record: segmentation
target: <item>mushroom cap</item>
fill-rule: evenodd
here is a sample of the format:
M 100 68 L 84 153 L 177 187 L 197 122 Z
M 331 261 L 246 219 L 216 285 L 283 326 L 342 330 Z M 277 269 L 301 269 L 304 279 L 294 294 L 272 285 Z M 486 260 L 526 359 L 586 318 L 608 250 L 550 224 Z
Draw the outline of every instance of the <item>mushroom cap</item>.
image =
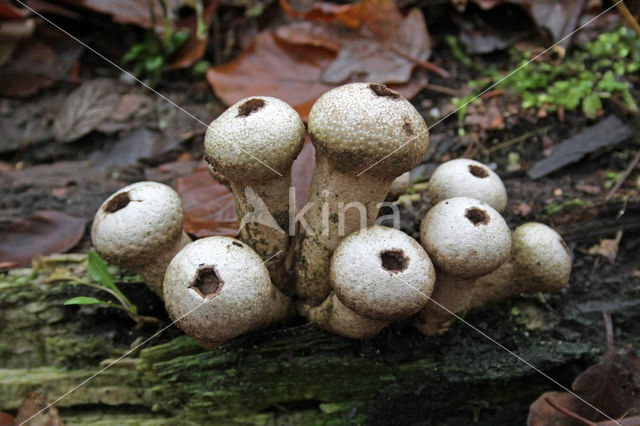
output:
M 353 233 L 346 237 L 335 250 L 332 258 L 330 276 L 333 289 L 341 302 L 356 313 L 370 319 L 390 321 L 408 317 L 417 312 L 426 304 L 432 291 L 435 280 L 435 272 L 430 258 L 418 242 L 399 230 L 380 226 L 373 226 Z
M 567 285 L 571 269 L 571 257 L 568 248 L 560 235 L 550 227 L 541 223 L 530 222 L 517 227 L 513 234 L 513 239 L 511 257 L 516 266 L 518 271 L 526 271 L 528 278 L 538 283 L 539 291 L 550 292 L 558 291 Z
M 428 129 L 424 120 L 415 108 L 402 96 L 383 85 L 371 83 L 352 83 L 335 88 L 323 94 L 314 104 L 309 115 L 308 126 L 311 139 L 318 152 L 327 157 L 334 166 L 345 173 L 356 174 L 384 159 L 381 163 L 366 171 L 382 178 L 394 178 L 418 165 L 426 154 L 429 144 Z
M 273 97 L 257 96 L 241 100 L 226 110 L 209 125 L 205 137 L 205 159 L 212 169 L 232 181 L 259 180 L 272 179 L 279 176 L 271 168 L 284 176 L 288 173 L 294 160 L 302 148 L 306 134 L 305 126 L 297 112 L 285 102 Z
M 473 278 L 487 274 L 496 269 L 506 261 L 510 253 L 511 241 L 511 233 L 505 221 L 497 211 L 484 202 L 466 197 L 454 197 L 440 202 L 429 210 L 422 222 L 420 231 L 422 245 L 431 257 L 436 268 L 448 274 L 463 278 Z
M 499 212 L 504 211 L 507 201 L 507 194 L 503 183 L 499 176 L 487 166 L 480 162 L 468 159 L 455 159 L 441 164 L 433 173 L 429 182 L 429 193 L 433 204 L 448 198 L 463 196 L 473 198 L 485 202 Z
M 109 262 L 134 268 L 152 261 L 162 253 L 171 249 L 182 235 L 184 216 L 183 204 L 177 192 L 168 186 L 157 182 L 143 181 L 126 186 L 110 196 L 99 208 L 94 218 L 91 233 L 92 242 L 97 252 Z
M 276 289 L 271 284 L 268 271 L 259 255 L 254 252 L 249 246 L 231 237 L 216 236 L 200 239 L 185 246 L 173 259 L 167 269 L 163 286 L 163 294 L 166 308 L 170 316 L 182 330 L 196 338 L 203 346 L 210 347 L 239 335 L 267 324 L 272 320 L 270 301 L 276 299 Z

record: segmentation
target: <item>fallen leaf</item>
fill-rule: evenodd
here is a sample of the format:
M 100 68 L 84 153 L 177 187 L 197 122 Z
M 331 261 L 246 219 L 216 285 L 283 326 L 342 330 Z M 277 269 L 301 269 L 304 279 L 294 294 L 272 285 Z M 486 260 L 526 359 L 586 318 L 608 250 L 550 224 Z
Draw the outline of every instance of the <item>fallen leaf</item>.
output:
M 584 423 L 578 421 L 559 411 L 547 402 L 547 399 L 552 400 L 553 403 L 577 414 L 583 411 L 583 406 L 588 408 L 587 406 L 572 395 L 565 392 L 547 392 L 543 394 L 531 405 L 527 421 L 527 426 L 584 426 Z
M 98 150 L 93 152 L 89 157 L 93 167 L 98 170 L 104 170 L 111 166 L 122 166 L 135 164 L 141 159 L 148 159 L 162 151 L 163 141 L 161 135 L 155 132 L 150 131 L 144 127 L 141 127 L 120 140 L 108 150 Z
M 161 2 L 157 1 L 150 2 L 147 0 L 63 0 L 61 1 L 73 7 L 82 7 L 89 10 L 109 15 L 115 22 L 125 24 L 132 24 L 146 28 L 152 28 L 154 22 L 156 31 L 162 31 L 164 27 L 164 20 Z M 181 0 L 166 0 L 167 8 L 171 16 L 175 16 L 174 11 L 183 4 Z M 153 8 L 153 16 L 150 12 L 150 4 Z
M 2 412 L 0 412 L 0 426 L 15 426 L 16 424 L 13 417 L 10 415 L 6 413 Z
M 28 217 L 15 220 L 0 234 L 0 269 L 6 269 L 30 264 L 32 257 L 38 254 L 49 254 L 67 251 L 76 245 L 83 237 L 85 230 L 86 220 L 68 215 L 61 212 L 48 210 L 38 212 Z
M 46 43 L 41 41 L 29 41 L 17 50 L 13 58 L 0 69 L 0 81 L 7 82 L 11 82 L 11 84 L 4 84 L 0 85 L 0 95 L 11 97 L 27 97 L 33 95 L 41 89 L 48 87 L 57 81 L 59 75 L 64 67 L 53 48 Z
M 609 259 L 609 261 L 614 262 L 618 252 L 620 239 L 622 233 L 620 230 L 617 237 L 613 239 L 601 239 L 599 243 L 594 245 L 588 250 L 588 254 L 593 255 L 598 255 L 603 256 Z
M 303 118 L 307 117 L 312 105 L 322 94 L 337 86 L 325 83 L 320 79 L 324 69 L 335 57 L 335 53 L 328 49 L 307 45 L 287 43 L 270 32 L 261 32 L 253 41 L 233 62 L 210 68 L 207 74 L 207 78 L 217 95 L 227 105 L 231 105 L 244 98 L 257 95 L 272 96 L 283 100 L 291 105 Z M 406 99 L 414 96 L 427 84 L 423 74 L 419 73 L 408 84 L 389 85 L 390 88 L 401 93 Z
M 37 392 L 30 392 L 22 402 L 18 410 L 15 421 L 18 425 L 26 424 L 30 426 L 63 426 L 64 423 L 60 416 L 56 407 L 52 405 L 50 405 L 45 396 Z
M 613 348 L 608 351 L 599 363 L 589 368 L 579 375 L 573 383 L 572 388 L 577 394 L 613 418 L 640 414 L 640 360 L 633 348 L 626 346 L 619 348 Z M 596 420 L 603 420 L 602 416 L 594 412 L 589 418 Z
M 8 19 L 16 19 L 16 20 L 24 18 L 28 16 L 29 12 L 25 10 L 19 8 L 13 5 L 7 0 L 0 0 L 0 17 Z
M 186 232 L 195 237 L 200 238 L 216 235 L 236 236 L 238 227 L 238 223 L 233 195 L 228 188 L 214 181 L 203 160 L 190 176 L 176 178 L 176 191 L 181 195 L 185 211 L 184 227 Z
M 59 112 L 54 121 L 53 131 L 56 140 L 62 142 L 72 142 L 89 133 L 112 114 L 120 98 L 112 81 L 107 79 L 96 79 L 85 83 L 76 89 L 68 96 L 60 107 Z
M 203 38 L 198 36 L 197 17 L 195 13 L 185 18 L 178 20 L 175 24 L 176 29 L 182 29 L 186 28 L 190 31 L 188 40 L 178 50 L 172 57 L 169 67 L 170 70 L 190 67 L 204 55 L 209 41 L 209 28 L 213 20 L 216 11 L 220 3 L 220 0 L 211 0 L 205 4 L 202 14 L 204 23 L 206 27 Z
M 35 19 L 24 19 L 22 20 L 10 20 L 0 21 L 0 66 L 6 64 L 22 40 L 29 38 L 33 35 L 36 27 L 36 23 Z M 0 17 L 2 12 L 0 11 Z

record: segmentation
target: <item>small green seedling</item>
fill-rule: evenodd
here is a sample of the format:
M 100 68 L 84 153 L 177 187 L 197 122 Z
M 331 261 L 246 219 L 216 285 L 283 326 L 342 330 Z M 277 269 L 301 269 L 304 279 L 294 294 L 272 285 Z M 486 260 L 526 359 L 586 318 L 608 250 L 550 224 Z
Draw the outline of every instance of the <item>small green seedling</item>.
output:
M 117 300 L 118 304 L 108 301 L 101 300 L 93 297 L 81 296 L 75 297 L 65 301 L 64 305 L 103 305 L 119 309 L 125 311 L 129 317 L 139 324 L 146 322 L 159 322 L 156 318 L 139 315 L 136 307 L 121 291 L 115 284 L 109 273 L 106 262 L 94 251 L 90 250 L 88 253 L 88 271 L 92 281 L 82 279 L 75 277 L 68 277 L 70 283 L 84 285 L 104 291 L 111 295 Z

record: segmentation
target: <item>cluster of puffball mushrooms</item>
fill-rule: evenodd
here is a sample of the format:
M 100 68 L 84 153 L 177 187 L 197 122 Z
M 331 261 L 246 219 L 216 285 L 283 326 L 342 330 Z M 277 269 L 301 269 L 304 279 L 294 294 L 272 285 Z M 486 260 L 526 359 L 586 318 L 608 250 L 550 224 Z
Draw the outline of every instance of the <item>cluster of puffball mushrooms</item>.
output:
M 92 228 L 92 240 L 97 252 L 109 262 L 134 270 L 164 301 L 168 313 L 181 329 L 196 338 L 203 347 L 211 349 L 234 337 L 286 319 L 297 312 L 321 328 L 349 338 L 366 339 L 377 335 L 390 322 L 413 317 L 416 329 L 428 336 L 444 333 L 459 314 L 526 292 L 558 292 L 567 285 L 572 264 L 566 244 L 554 230 L 541 223 L 526 223 L 512 233 L 500 213 L 506 208 L 505 186 L 495 172 L 478 161 L 463 159 L 448 161 L 436 169 L 428 183 L 432 205 L 421 224 L 420 243 L 399 230 L 375 225 L 379 210 L 390 189 L 407 180 L 407 172 L 422 162 L 429 145 L 427 125 L 415 108 L 399 94 L 378 83 L 354 83 L 335 88 L 318 99 L 311 109 L 307 127 L 293 108 L 276 98 L 258 96 L 244 99 L 229 108 L 209 125 L 205 138 L 205 159 L 212 176 L 233 191 L 239 220 L 262 215 L 261 220 L 247 220 L 237 238 L 215 236 L 192 241 L 183 229 L 184 211 L 179 195 L 170 187 L 156 182 L 140 182 L 124 187 L 107 199 L 98 210 Z M 291 225 L 289 198 L 292 164 L 302 148 L 307 131 L 317 153 L 306 206 Z M 361 222 L 361 207 L 365 207 L 366 227 Z M 256 200 L 267 210 L 255 213 Z

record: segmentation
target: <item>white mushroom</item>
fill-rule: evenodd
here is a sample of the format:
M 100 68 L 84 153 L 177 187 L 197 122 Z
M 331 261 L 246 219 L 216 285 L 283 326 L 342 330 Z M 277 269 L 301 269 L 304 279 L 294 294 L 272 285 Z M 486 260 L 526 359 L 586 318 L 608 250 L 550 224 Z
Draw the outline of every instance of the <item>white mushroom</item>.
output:
M 531 222 L 519 226 L 513 233 L 510 258 L 502 266 L 492 273 L 478 278 L 469 308 L 474 309 L 483 307 L 523 293 L 540 292 L 559 292 L 568 286 L 571 269 L 571 258 L 567 247 L 561 236 L 547 225 Z
M 447 330 L 454 318 L 450 313 L 457 314 L 465 311 L 471 299 L 476 278 L 495 270 L 507 260 L 510 251 L 511 239 L 509 228 L 500 214 L 493 208 L 481 201 L 466 197 L 454 197 L 440 202 L 428 211 L 421 225 L 421 242 L 434 263 L 436 271 L 436 284 L 430 301 L 418 315 L 415 322 L 416 327 L 424 334 L 429 335 L 439 334 Z
M 183 229 L 184 213 L 182 202 L 178 194 L 168 186 L 157 182 L 143 181 L 124 187 L 109 197 L 100 207 L 95 216 L 91 232 L 92 242 L 97 252 L 108 262 L 128 268 L 139 274 L 142 278 L 158 295 L 162 296 L 162 284 L 166 268 L 175 254 L 191 241 Z
M 284 267 L 289 237 L 289 188 L 291 184 L 291 166 L 303 145 L 306 133 L 305 126 L 296 111 L 283 101 L 270 97 L 258 96 L 242 100 L 229 108 L 209 125 L 205 138 L 205 159 L 214 178 L 225 179 L 235 196 L 238 217 L 242 225 L 238 238 L 247 243 L 265 260 L 274 257 L 267 264 L 274 284 L 281 288 L 286 287 L 289 280 Z
M 406 172 L 396 178 L 392 183 L 389 189 L 385 199 L 387 201 L 395 201 L 403 194 L 407 191 L 411 183 L 410 176 L 410 172 Z
M 463 196 L 473 198 L 485 202 L 499 212 L 503 212 L 506 206 L 507 198 L 505 187 L 499 176 L 487 166 L 477 161 L 466 159 L 456 159 L 441 164 L 433 173 L 429 181 L 429 192 L 431 200 L 434 205 L 445 199 Z
M 313 307 L 305 307 L 304 312 L 308 319 L 324 329 L 346 337 L 364 339 L 376 336 L 388 322 L 410 317 L 424 307 L 433 288 L 435 273 L 431 260 L 419 243 L 401 231 L 380 226 L 373 226 L 353 233 L 343 240 L 332 255 L 330 279 L 333 291 L 321 305 Z
M 423 159 L 429 146 L 428 131 L 425 121 L 412 105 L 400 95 L 383 85 L 368 83 L 354 83 L 335 88 L 321 96 L 312 107 L 309 117 L 308 126 L 311 140 L 316 149 L 316 163 L 309 190 L 308 209 L 304 217 L 309 226 L 300 226 L 299 235 L 300 251 L 296 269 L 296 292 L 302 298 L 317 304 L 326 298 L 330 291 L 329 276 L 329 261 L 333 251 L 344 237 L 357 230 L 374 224 L 379 210 L 379 205 L 385 198 L 394 179 L 413 168 Z
M 205 349 L 213 349 L 225 341 L 251 331 L 264 327 L 287 317 L 290 312 L 290 301 L 271 283 L 268 272 L 261 258 L 247 244 L 229 237 L 216 236 L 200 239 L 188 245 L 175 256 L 167 269 L 164 285 L 164 298 L 166 308 L 170 316 L 182 330 L 194 337 Z

